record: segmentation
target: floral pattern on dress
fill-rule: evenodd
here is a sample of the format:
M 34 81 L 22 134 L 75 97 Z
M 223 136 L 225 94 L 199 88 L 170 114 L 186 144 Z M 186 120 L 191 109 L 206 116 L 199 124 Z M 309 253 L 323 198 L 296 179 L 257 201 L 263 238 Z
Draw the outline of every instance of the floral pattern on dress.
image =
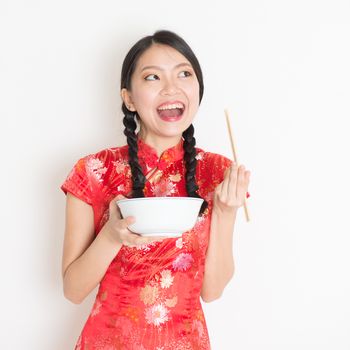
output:
M 223 179 L 225 170 L 231 165 L 231 160 L 221 155 L 204 151 L 196 147 L 197 155 L 196 181 L 199 188 L 198 194 L 209 202 L 209 206 L 202 215 L 198 216 L 194 227 L 179 237 L 133 247 L 122 246 L 114 257 L 100 282 L 98 293 L 88 319 L 77 341 L 75 350 L 210 350 L 210 341 L 200 300 L 200 293 L 210 232 L 210 224 L 214 189 Z M 119 193 L 129 198 L 132 192 L 131 170 L 128 161 L 128 144 L 120 147 L 109 148 L 82 158 L 75 164 L 61 187 L 65 193 L 69 191 L 82 200 L 92 205 L 96 235 L 100 232 L 109 217 L 109 203 Z M 140 164 L 145 174 L 150 170 L 155 169 L 154 177 L 145 183 L 145 197 L 176 196 L 187 196 L 186 190 L 183 139 L 177 145 L 166 150 L 158 158 L 157 151 L 138 137 L 138 153 Z
M 173 265 L 174 270 L 185 271 L 190 267 L 192 262 L 193 262 L 193 258 L 191 254 L 189 253 L 180 253 L 177 257 L 173 262 L 172 267 Z
M 102 175 L 106 173 L 107 169 L 104 165 L 104 164 L 101 160 L 97 158 L 92 157 L 87 160 L 87 169 L 94 175 L 96 179 L 100 182 L 102 181 Z
M 116 174 L 126 176 L 131 176 L 131 169 L 129 164 L 127 160 L 121 160 L 119 159 L 111 162 L 114 166 Z
M 155 304 L 146 309 L 146 319 L 149 324 L 152 324 L 156 326 L 159 326 L 169 320 L 168 316 L 169 314 L 169 310 L 162 304 Z
M 153 185 L 153 187 L 152 191 L 155 197 L 163 197 L 170 196 L 176 192 L 176 186 L 173 182 L 166 178 L 167 179 L 163 179 Z
M 169 180 L 173 182 L 177 182 L 181 181 L 182 177 L 180 173 L 176 173 L 178 174 L 172 175 L 169 176 Z
M 203 160 L 204 154 L 204 152 L 198 152 L 196 156 L 194 157 L 198 160 Z
M 172 284 L 174 280 L 174 278 L 171 273 L 171 271 L 166 269 L 166 270 L 161 271 L 161 278 L 160 280 L 161 288 L 169 288 Z
M 141 251 L 147 252 L 151 250 L 153 246 L 154 247 L 157 243 L 158 242 L 150 242 L 148 243 L 142 244 L 135 247 L 134 248 L 138 250 L 143 250 Z
M 147 285 L 141 289 L 140 294 L 140 298 L 143 302 L 144 304 L 149 305 L 154 304 L 156 301 L 159 295 L 159 291 L 157 286 L 153 286 Z
M 192 324 L 192 332 L 196 332 L 198 333 L 198 337 L 202 337 L 204 332 L 204 328 L 202 322 L 198 320 L 194 320 Z
M 176 242 L 176 246 L 179 250 L 180 249 L 184 246 L 183 245 L 182 237 L 181 237 L 177 239 Z
M 148 282 L 145 286 L 140 289 L 140 300 L 146 305 L 145 312 L 145 316 L 147 323 L 158 327 L 167 322 L 171 319 L 169 308 L 173 308 L 177 303 L 178 299 L 177 295 L 171 295 L 167 292 L 162 292 L 162 290 L 167 290 L 173 285 L 174 277 L 170 269 L 165 269 L 159 272 L 161 273 L 155 275 L 153 280 Z

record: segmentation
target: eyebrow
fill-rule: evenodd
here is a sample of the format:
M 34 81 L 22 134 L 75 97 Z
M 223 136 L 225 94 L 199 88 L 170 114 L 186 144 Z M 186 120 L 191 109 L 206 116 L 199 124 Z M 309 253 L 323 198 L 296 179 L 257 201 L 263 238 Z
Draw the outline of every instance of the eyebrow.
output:
M 164 69 L 158 66 L 154 65 L 150 65 L 143 67 L 141 70 L 141 72 L 147 69 L 151 68 L 163 71 Z M 175 69 L 182 66 L 187 66 L 191 67 L 192 66 L 188 63 L 182 62 L 184 63 L 180 63 L 175 66 L 174 65 L 174 69 Z

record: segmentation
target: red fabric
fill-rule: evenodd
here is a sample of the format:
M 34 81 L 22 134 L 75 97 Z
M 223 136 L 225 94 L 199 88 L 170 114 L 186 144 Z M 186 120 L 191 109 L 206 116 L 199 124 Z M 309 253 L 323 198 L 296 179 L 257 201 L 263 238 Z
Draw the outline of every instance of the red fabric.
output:
M 205 256 L 208 245 L 212 207 L 213 190 L 223 179 L 225 169 L 231 165 L 232 161 L 224 156 L 197 149 L 197 163 L 196 178 L 200 196 L 209 202 L 209 206 L 192 229 L 184 233 L 181 238 L 170 238 L 139 247 L 122 247 L 108 268 L 100 284 L 92 310 L 77 341 L 75 350 L 110 350 L 114 349 L 133 350 L 175 350 L 188 349 L 209 350 L 210 344 L 206 323 L 200 300 L 200 296 L 205 264 Z M 70 192 L 93 207 L 96 235 L 108 219 L 108 209 L 110 200 L 120 193 L 129 198 L 131 193 L 131 173 L 128 161 L 128 145 L 119 147 L 109 148 L 79 159 L 60 188 L 66 193 Z M 156 166 L 164 171 L 153 184 L 147 180 L 145 188 L 145 197 L 162 196 L 187 196 L 184 177 L 185 173 L 183 143 L 182 139 L 177 145 L 166 150 L 158 157 L 155 149 L 138 137 L 138 152 L 140 164 L 145 175 Z

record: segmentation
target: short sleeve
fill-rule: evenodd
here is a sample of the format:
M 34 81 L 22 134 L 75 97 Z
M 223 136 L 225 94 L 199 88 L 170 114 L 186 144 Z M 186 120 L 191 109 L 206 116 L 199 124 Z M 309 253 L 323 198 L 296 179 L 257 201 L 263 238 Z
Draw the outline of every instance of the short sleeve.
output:
M 91 182 L 89 177 L 89 173 L 87 170 L 87 160 L 88 156 L 81 158 L 76 162 L 65 180 L 61 186 L 61 189 L 66 195 L 68 191 L 72 194 L 92 206 L 92 189 Z
M 228 158 L 219 154 L 208 152 L 202 151 L 198 153 L 197 159 L 199 160 L 197 176 L 197 182 L 199 185 L 199 192 L 202 198 L 205 198 L 210 204 L 213 199 L 214 190 L 219 183 L 223 181 L 224 175 L 225 170 L 231 165 L 232 161 Z
M 233 162 L 234 161 L 220 154 L 212 153 L 210 153 L 211 158 L 210 167 L 212 174 L 212 178 L 213 190 L 218 185 L 224 180 L 226 170 L 232 166 Z M 250 196 L 249 192 L 247 190 L 246 197 L 247 198 L 251 197 Z
M 220 154 L 207 152 L 208 160 L 208 166 L 210 170 L 211 176 L 211 180 L 214 186 L 215 187 L 224 180 L 225 171 L 232 165 L 233 161 L 230 159 Z

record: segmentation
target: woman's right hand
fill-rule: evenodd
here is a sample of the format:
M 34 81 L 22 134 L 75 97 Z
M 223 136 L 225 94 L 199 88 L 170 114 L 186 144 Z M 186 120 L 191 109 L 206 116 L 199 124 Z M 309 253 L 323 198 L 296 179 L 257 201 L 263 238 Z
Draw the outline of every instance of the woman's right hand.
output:
M 118 200 L 127 198 L 120 194 L 114 198 L 110 201 L 109 208 L 109 218 L 105 225 L 107 226 L 106 234 L 108 234 L 113 241 L 116 241 L 123 245 L 130 247 L 136 247 L 140 245 L 147 244 L 156 241 L 160 241 L 167 238 L 169 238 L 165 236 L 153 236 L 151 237 L 143 236 L 139 234 L 131 232 L 127 227 L 132 224 L 136 221 L 133 216 L 129 216 L 125 218 L 122 218 L 121 212 L 116 202 Z

